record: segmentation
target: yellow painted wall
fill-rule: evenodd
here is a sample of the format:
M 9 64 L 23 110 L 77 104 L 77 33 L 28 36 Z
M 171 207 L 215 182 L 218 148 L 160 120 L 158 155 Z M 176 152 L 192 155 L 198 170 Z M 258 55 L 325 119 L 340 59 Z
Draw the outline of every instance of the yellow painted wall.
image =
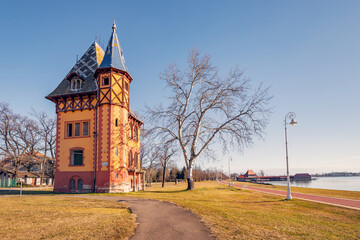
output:
M 94 110 L 85 110 L 81 111 L 77 111 L 59 112 L 59 119 L 60 123 L 58 126 L 60 127 L 59 131 L 60 141 L 59 149 L 57 151 L 59 155 L 58 170 L 63 171 L 72 171 L 76 172 L 87 171 L 93 171 L 94 153 L 94 144 L 93 140 L 94 124 Z M 89 120 L 89 137 L 76 137 L 66 138 L 66 122 L 80 121 Z M 84 166 L 70 166 L 70 149 L 76 147 L 84 148 Z

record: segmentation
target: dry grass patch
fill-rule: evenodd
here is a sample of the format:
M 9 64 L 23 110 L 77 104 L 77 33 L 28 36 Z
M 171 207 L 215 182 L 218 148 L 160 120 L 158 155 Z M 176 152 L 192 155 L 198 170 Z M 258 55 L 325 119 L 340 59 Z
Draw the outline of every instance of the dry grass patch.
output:
M 0 202 L 1 206 L 0 211 L 0 224 L 1 228 L 0 233 L 1 239 L 127 239 L 133 234 L 135 227 L 135 220 L 133 216 L 124 204 L 108 201 L 72 198 L 52 196 L 26 196 L 22 197 L 1 197 Z
M 357 239 L 360 235 L 360 211 L 343 208 L 300 200 L 284 201 L 283 198 L 254 191 L 232 188 L 212 182 L 202 182 L 196 183 L 194 191 L 184 191 L 186 184 L 182 183 L 177 185 L 169 184 L 163 189 L 159 186 L 155 185 L 144 192 L 130 193 L 129 196 L 132 196 L 155 199 L 172 202 L 189 209 L 201 216 L 203 220 L 215 235 L 220 239 L 243 239 L 247 238 L 256 239 Z

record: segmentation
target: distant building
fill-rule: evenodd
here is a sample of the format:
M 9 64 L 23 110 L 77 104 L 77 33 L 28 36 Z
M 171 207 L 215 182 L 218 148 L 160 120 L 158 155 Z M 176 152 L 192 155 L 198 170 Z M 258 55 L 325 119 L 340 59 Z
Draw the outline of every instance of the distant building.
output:
M 253 170 L 248 170 L 245 174 L 239 175 L 236 179 L 241 182 L 258 182 L 277 181 L 286 181 L 287 179 L 288 178 L 284 175 L 285 176 L 257 176 Z M 293 181 L 306 181 L 311 180 L 311 175 L 307 173 L 298 173 L 290 177 L 290 180 Z
M 291 176 L 291 180 L 296 181 L 307 181 L 312 179 L 310 178 L 312 178 L 310 174 L 306 173 L 298 173 L 293 176 Z
M 287 180 L 287 176 L 283 175 L 285 176 L 261 176 L 260 179 L 262 182 L 271 181 L 285 181 Z
M 38 152 L 34 152 L 34 153 L 26 155 L 19 168 L 17 172 L 17 177 L 16 182 L 20 182 L 20 181 L 29 185 L 37 186 L 40 185 L 52 185 L 53 181 L 54 160 L 50 157 L 46 156 L 43 154 Z M 2 185 L 3 182 L 11 179 L 15 179 L 16 174 L 14 160 L 10 157 L 0 160 L 0 178 Z M 41 176 L 43 167 L 44 169 L 43 182 L 41 182 Z M 45 166 L 42 165 L 45 163 Z
M 244 175 L 240 175 L 235 179 L 240 182 L 245 182 L 246 178 Z
M 37 172 L 36 172 L 19 171 L 17 175 L 17 180 L 18 184 L 20 182 L 24 183 L 28 185 L 37 186 L 41 186 L 45 185 L 48 186 L 52 185 L 53 181 L 53 178 L 47 173 L 45 173 L 43 177 L 43 181 L 41 184 L 41 173 Z M 6 186 L 2 186 L 4 181 L 8 180 L 16 178 L 15 177 L 15 172 L 11 170 L 8 170 L 0 168 L 0 187 L 4 187 Z
M 241 175 L 240 174 L 237 178 L 237 181 L 243 181 L 241 182 L 250 181 L 255 181 L 259 178 L 258 177 L 254 171 L 252 170 L 248 170 L 245 174 Z
M 249 170 L 243 175 L 247 178 L 257 178 L 258 177 L 254 171 L 253 170 Z

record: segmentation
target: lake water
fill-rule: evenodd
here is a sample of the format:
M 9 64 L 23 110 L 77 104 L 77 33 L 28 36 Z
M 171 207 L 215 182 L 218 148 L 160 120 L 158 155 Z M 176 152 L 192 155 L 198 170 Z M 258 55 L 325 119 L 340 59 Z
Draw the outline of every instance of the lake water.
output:
M 292 186 L 299 187 L 313 188 L 326 189 L 341 190 L 356 191 L 360 191 L 360 176 L 355 176 L 351 177 L 317 177 L 316 180 L 306 181 L 307 182 L 301 181 L 292 181 L 290 185 Z M 275 185 L 286 186 L 288 182 L 284 181 L 270 181 L 272 182 L 267 182 Z

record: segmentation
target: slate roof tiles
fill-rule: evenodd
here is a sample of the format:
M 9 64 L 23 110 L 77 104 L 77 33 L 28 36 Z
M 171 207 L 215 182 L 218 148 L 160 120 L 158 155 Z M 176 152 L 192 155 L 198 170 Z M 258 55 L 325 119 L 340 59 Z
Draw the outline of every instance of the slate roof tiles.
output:
M 50 98 L 52 97 L 65 95 L 82 93 L 93 92 L 97 90 L 96 81 L 94 77 L 94 73 L 101 63 L 104 56 L 104 52 L 98 44 L 95 41 L 84 54 L 73 67 L 67 75 L 53 92 L 49 94 L 46 98 Z M 71 73 L 75 73 L 79 76 L 84 80 L 80 90 L 71 90 L 71 82 L 67 78 Z

